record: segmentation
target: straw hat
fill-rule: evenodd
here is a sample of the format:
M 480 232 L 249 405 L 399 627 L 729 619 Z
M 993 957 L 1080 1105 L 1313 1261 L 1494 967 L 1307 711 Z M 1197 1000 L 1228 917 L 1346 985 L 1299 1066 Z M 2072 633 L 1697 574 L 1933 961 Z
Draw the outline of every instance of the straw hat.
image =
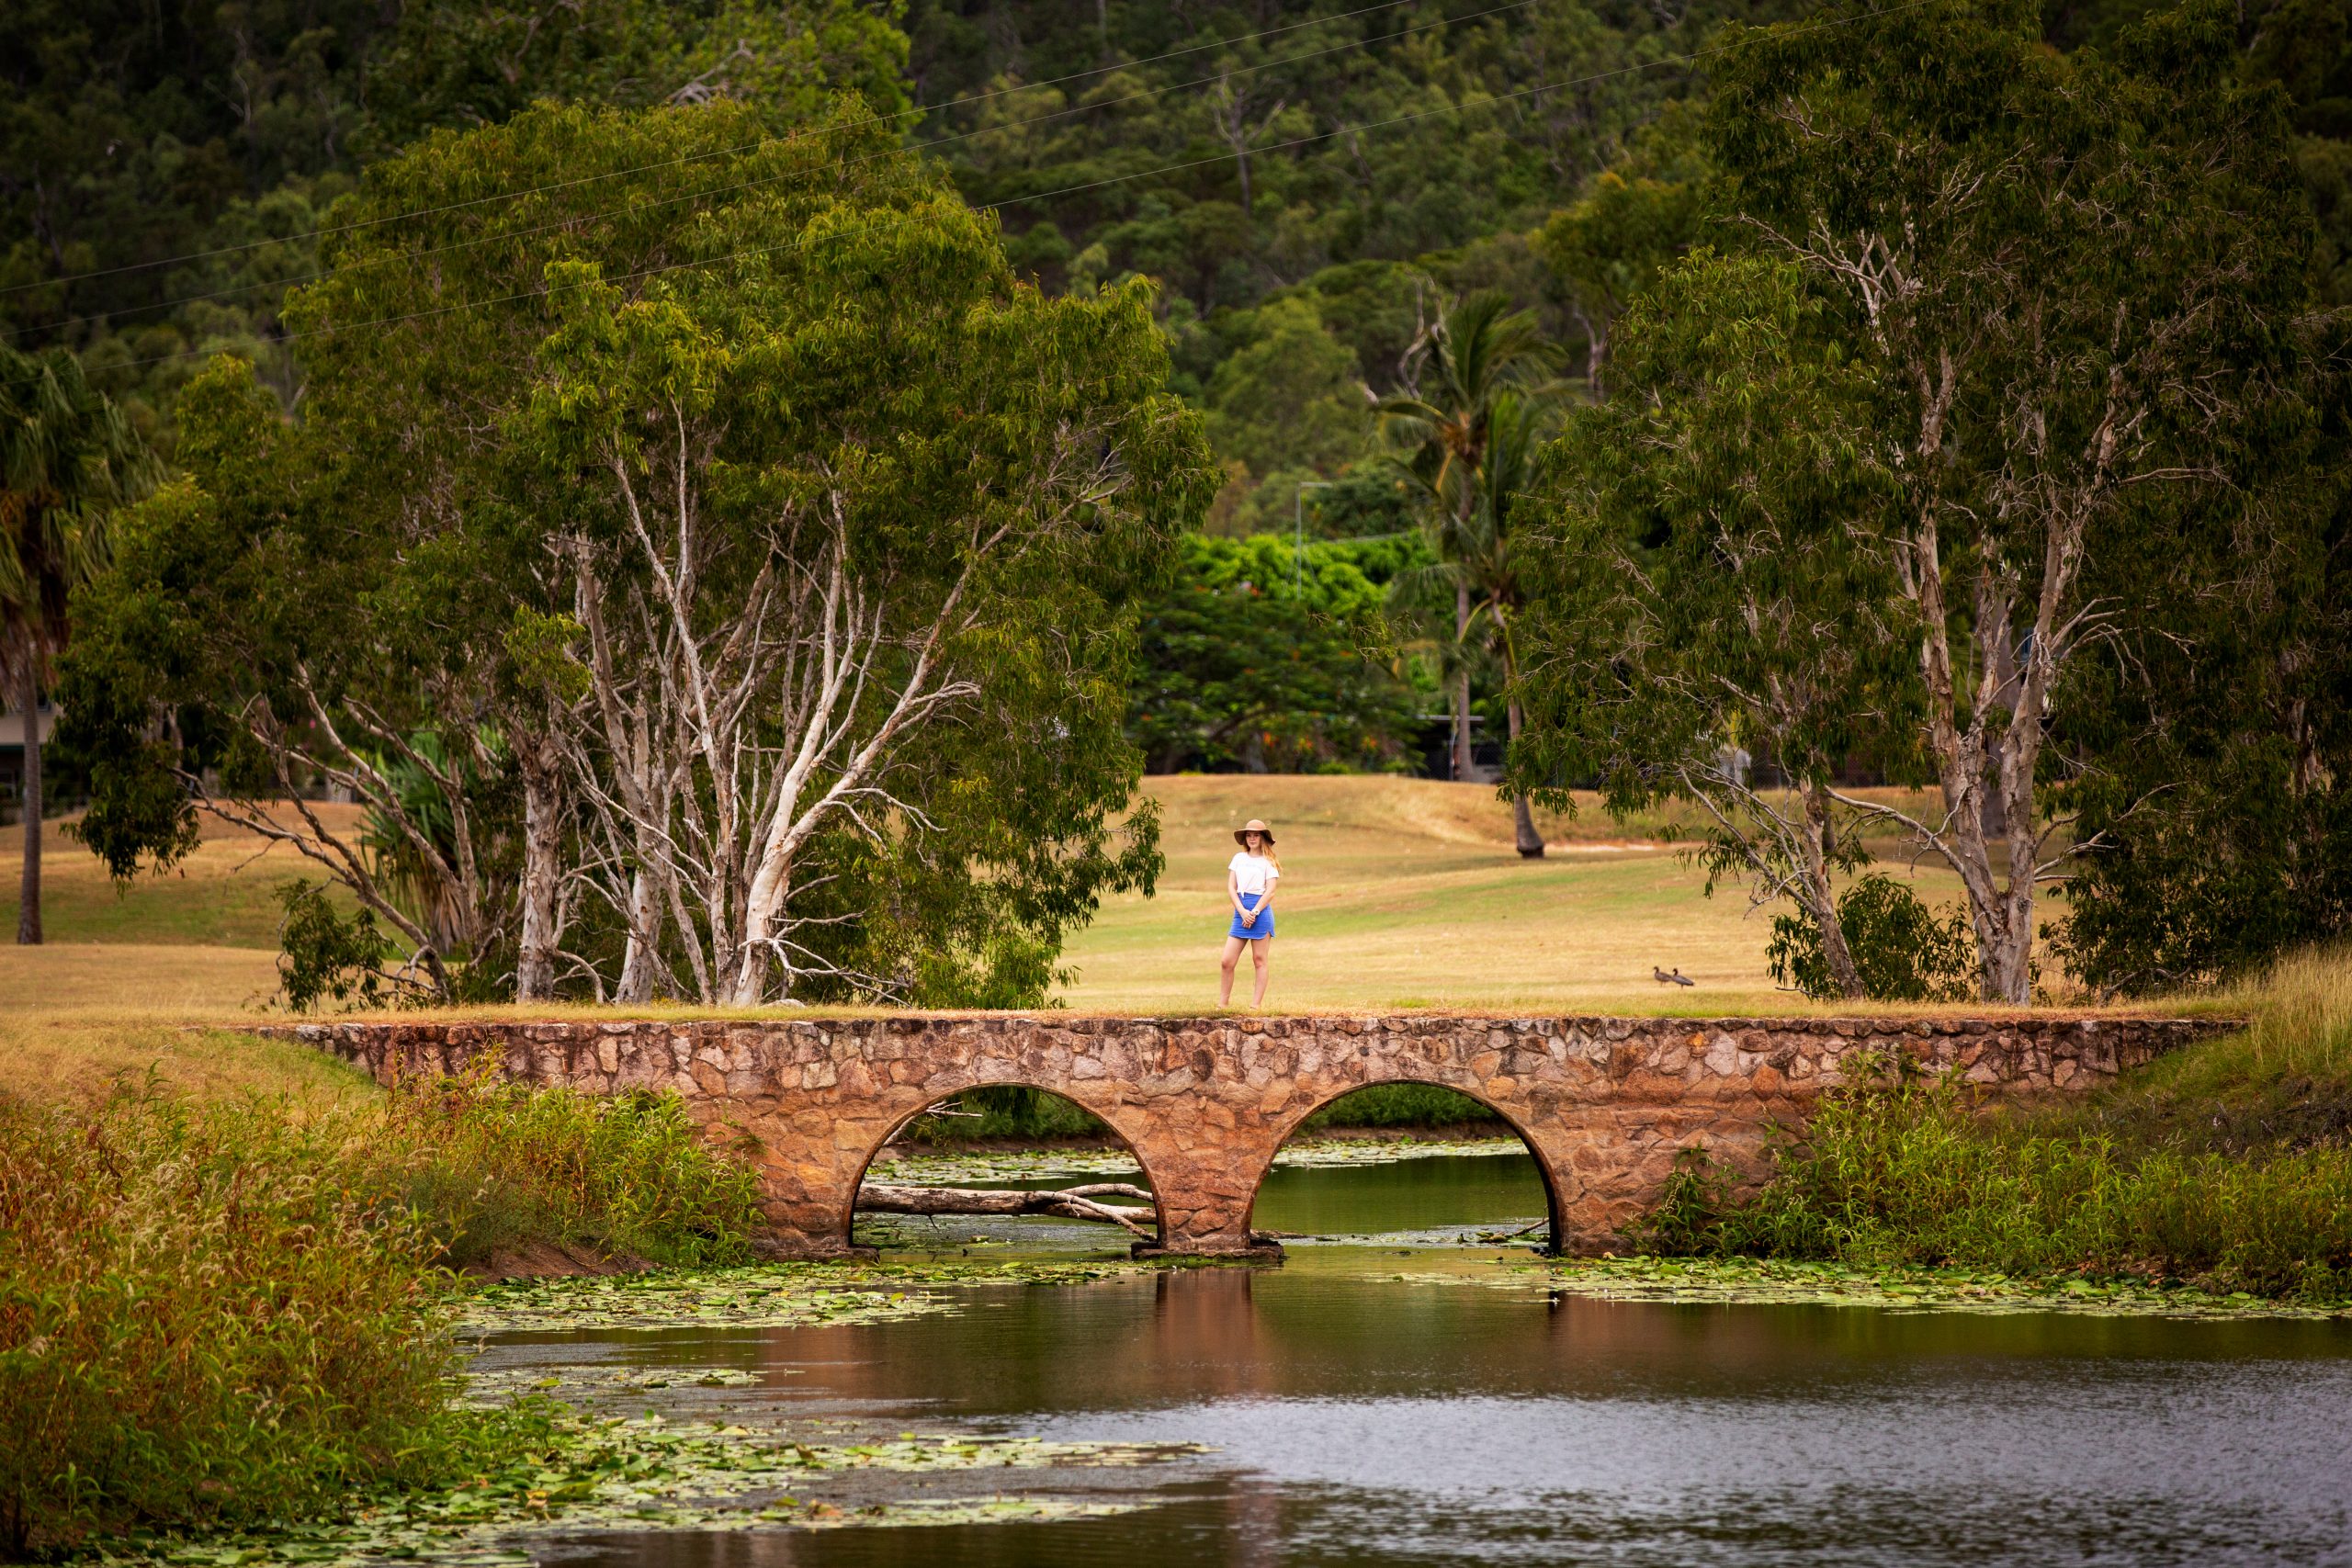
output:
M 1246 848 L 1246 834 L 1255 831 L 1261 835 L 1265 844 L 1272 845 L 1275 842 L 1274 836 L 1262 819 L 1252 818 L 1240 829 L 1236 830 L 1234 836 L 1237 842 Z

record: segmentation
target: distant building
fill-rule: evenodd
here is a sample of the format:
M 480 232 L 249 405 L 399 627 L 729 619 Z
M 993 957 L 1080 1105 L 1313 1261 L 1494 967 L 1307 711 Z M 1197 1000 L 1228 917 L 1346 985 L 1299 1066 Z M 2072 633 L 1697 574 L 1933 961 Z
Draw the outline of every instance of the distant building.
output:
M 1442 780 L 1453 778 L 1451 716 L 1442 713 L 1418 715 L 1414 745 L 1420 758 L 1420 776 Z M 1486 737 L 1484 716 L 1473 713 L 1470 721 L 1472 741 L 1470 776 L 1464 781 L 1490 784 L 1500 781 L 1506 747 L 1504 739 Z
M 0 710 L 0 806 L 8 808 L 13 818 L 22 790 L 26 727 L 23 714 L 13 709 Z M 37 711 L 35 735 L 45 748 L 53 737 L 58 715 L 53 705 L 44 698 Z

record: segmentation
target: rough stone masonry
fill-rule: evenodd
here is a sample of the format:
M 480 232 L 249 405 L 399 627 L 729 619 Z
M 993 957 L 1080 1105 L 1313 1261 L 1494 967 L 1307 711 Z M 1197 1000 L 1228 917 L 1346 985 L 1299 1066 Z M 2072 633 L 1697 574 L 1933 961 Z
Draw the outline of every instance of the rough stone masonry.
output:
M 1654 1201 L 1679 1150 L 1701 1144 L 1732 1166 L 1754 1170 L 1768 1127 L 1801 1124 L 1814 1098 L 1861 1053 L 1903 1056 L 2001 1093 L 2078 1093 L 2181 1044 L 2232 1026 L 2220 1021 L 2091 1017 L 1940 1018 L 1494 1018 L 1423 1015 L 1213 1019 L 910 1014 L 865 1018 L 686 1021 L 334 1022 L 271 1028 L 357 1063 L 378 1077 L 467 1071 L 487 1057 L 509 1078 L 597 1092 L 675 1089 L 710 1136 L 757 1159 L 775 1241 L 785 1254 L 824 1257 L 847 1251 L 857 1188 L 873 1156 L 914 1115 L 958 1091 L 981 1085 L 1028 1085 L 1068 1097 L 1104 1121 L 1136 1155 L 1156 1196 L 1161 1247 L 1175 1253 L 1231 1254 L 1251 1251 L 1250 1208 L 1275 1151 L 1306 1117 L 1338 1096 L 1370 1084 L 1410 1080 L 1472 1094 L 1503 1115 L 1530 1146 L 1549 1189 L 1554 1242 L 1567 1251 L 1606 1247 Z

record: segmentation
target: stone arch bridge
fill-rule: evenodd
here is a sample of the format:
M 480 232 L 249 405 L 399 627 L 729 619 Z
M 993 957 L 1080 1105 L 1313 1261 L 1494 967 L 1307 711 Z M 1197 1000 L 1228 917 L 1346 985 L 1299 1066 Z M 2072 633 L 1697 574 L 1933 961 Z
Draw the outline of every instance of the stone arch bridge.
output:
M 1701 1144 L 1736 1167 L 1753 1169 L 1768 1128 L 1802 1123 L 1813 1099 L 1862 1052 L 1905 1058 L 2002 1093 L 2071 1093 L 2089 1089 L 2170 1048 L 2230 1026 L 2220 1021 L 2108 1017 L 1716 1019 L 1399 1015 L 1245 1018 L 1135 1018 L 1043 1013 L 647 1021 L 332 1022 L 268 1029 L 332 1052 L 379 1077 L 468 1071 L 488 1057 L 505 1078 L 597 1091 L 675 1089 L 711 1137 L 752 1155 L 763 1176 L 765 1213 L 780 1252 L 819 1257 L 846 1252 L 857 1189 L 873 1156 L 920 1111 L 965 1089 L 1021 1084 L 1063 1095 L 1103 1120 L 1135 1154 L 1156 1197 L 1160 1247 L 1174 1253 L 1233 1254 L 1251 1251 L 1250 1209 L 1277 1148 L 1307 1116 L 1340 1095 L 1378 1082 L 1428 1082 L 1470 1094 L 1499 1112 L 1531 1148 L 1549 1190 L 1554 1245 L 1577 1251 L 1609 1246 L 1656 1196 L 1680 1149 Z

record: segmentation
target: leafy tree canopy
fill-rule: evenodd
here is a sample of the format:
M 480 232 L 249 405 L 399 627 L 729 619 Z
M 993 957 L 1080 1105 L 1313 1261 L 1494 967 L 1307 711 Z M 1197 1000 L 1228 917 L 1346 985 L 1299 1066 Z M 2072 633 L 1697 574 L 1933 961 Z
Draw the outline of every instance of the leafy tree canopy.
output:
M 1167 365 L 1144 285 L 1057 302 L 1012 278 L 992 229 L 854 111 L 801 136 L 762 141 L 756 110 L 709 106 L 622 115 L 540 107 L 494 129 L 437 134 L 370 173 L 356 213 L 440 209 L 430 221 L 353 228 L 332 245 L 335 274 L 288 306 L 305 344 L 306 418 L 287 425 L 244 367 L 224 362 L 187 398 L 183 454 L 194 474 L 141 513 L 76 643 L 76 697 L 130 787 L 153 753 L 131 745 L 139 708 L 198 711 L 226 741 L 210 807 L 288 838 L 343 880 L 424 962 L 608 992 L 760 1000 L 781 973 L 792 994 L 1035 1000 L 1063 931 L 1110 887 L 1148 885 L 1159 861 L 1148 813 L 1112 831 L 1138 768 L 1121 731 L 1134 599 L 1205 501 L 1209 471 L 1196 418 L 1159 390 Z M 402 897 L 377 856 L 277 796 L 322 779 L 357 795 L 428 869 L 427 898 Z M 450 205 L 462 190 L 602 174 L 495 216 Z M 395 760 L 425 775 L 440 808 L 429 822 L 400 788 Z M 724 205 L 665 199 L 715 177 L 738 188 Z

